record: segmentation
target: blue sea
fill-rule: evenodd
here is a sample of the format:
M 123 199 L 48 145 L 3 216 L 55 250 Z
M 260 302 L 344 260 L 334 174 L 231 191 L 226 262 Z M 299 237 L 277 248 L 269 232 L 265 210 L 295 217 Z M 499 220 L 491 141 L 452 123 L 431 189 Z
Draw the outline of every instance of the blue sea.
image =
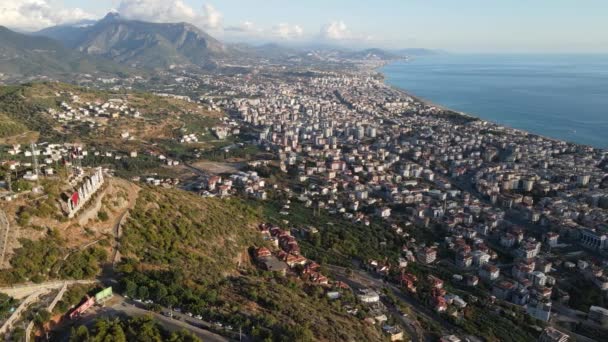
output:
M 409 61 L 395 62 L 382 68 L 387 83 L 400 88 L 416 96 L 440 105 L 490 121 L 549 137 L 608 149 L 608 55 L 480 55 L 446 54 L 426 57 L 418 57 Z

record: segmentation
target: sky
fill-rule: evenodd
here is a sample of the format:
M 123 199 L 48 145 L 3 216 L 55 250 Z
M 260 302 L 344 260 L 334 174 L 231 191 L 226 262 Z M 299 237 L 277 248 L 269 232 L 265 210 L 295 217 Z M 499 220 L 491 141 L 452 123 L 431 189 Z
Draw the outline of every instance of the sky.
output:
M 608 1 L 604 0 L 0 0 L 0 25 L 24 31 L 32 31 L 54 25 L 70 23 L 85 19 L 99 19 L 110 11 L 117 11 L 122 17 L 157 22 L 190 22 L 222 41 L 260 43 L 274 42 L 286 45 L 301 45 L 322 44 L 354 47 L 407 48 L 429 48 L 457 52 L 513 53 L 532 53 L 545 52 L 568 53 L 608 52 Z

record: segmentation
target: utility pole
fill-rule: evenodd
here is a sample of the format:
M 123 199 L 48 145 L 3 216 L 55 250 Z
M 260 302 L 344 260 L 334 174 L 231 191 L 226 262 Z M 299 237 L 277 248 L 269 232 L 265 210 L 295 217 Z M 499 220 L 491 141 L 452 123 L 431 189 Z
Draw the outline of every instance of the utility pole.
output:
M 39 185 L 39 168 L 38 161 L 36 153 L 35 145 L 36 144 L 32 143 L 30 145 L 32 153 L 33 160 L 34 172 L 36 176 L 36 184 Z
M 8 189 L 9 193 L 12 193 L 12 181 L 10 169 L 6 174 L 6 180 L 8 185 Z

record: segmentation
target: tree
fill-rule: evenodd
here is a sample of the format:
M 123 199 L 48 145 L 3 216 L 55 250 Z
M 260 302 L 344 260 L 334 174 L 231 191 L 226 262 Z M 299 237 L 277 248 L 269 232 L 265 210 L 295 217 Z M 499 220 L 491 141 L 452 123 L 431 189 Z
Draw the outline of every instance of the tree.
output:
M 97 319 L 93 330 L 93 340 L 96 341 L 104 341 L 105 338 L 108 333 L 110 327 L 110 323 L 111 322 L 106 319 Z
M 108 336 L 106 336 L 105 341 L 112 342 L 125 342 L 127 341 L 126 336 L 119 321 L 115 321 L 112 326 L 110 332 Z
M 18 328 L 15 328 L 11 336 L 11 340 L 16 341 L 24 341 L 26 333 L 24 329 L 20 327 L 16 327 Z
M 20 180 L 15 181 L 12 186 L 14 191 L 19 192 L 24 191 L 28 191 L 32 189 L 32 185 L 28 182 L 20 179 Z
M 155 342 L 162 342 L 162 337 L 158 327 L 150 315 L 142 317 L 133 318 L 128 321 L 127 337 L 128 341 Z
M 191 332 L 183 330 L 181 331 L 172 333 L 168 340 L 170 342 L 201 342 L 201 339 L 200 339 L 195 335 Z
M 136 297 L 138 288 L 136 283 L 130 280 L 126 280 L 125 283 L 125 294 L 129 297 L 133 298 Z
M 147 299 L 149 296 L 149 291 L 147 286 L 139 286 L 137 290 L 137 294 L 138 298 L 143 299 Z
M 163 302 L 165 306 L 172 307 L 173 307 L 178 303 L 178 299 L 177 297 L 173 295 L 170 295 L 162 299 L 162 303 Z
M 321 247 L 322 243 L 320 234 L 316 233 L 318 234 L 314 234 L 310 235 L 309 239 L 312 245 L 316 247 Z
M 286 336 L 288 341 L 299 342 L 309 342 L 314 340 L 314 336 L 311 330 L 307 327 L 298 325 L 288 328 Z
M 109 216 L 107 212 L 105 211 L 99 211 L 97 217 L 98 215 L 98 219 L 103 222 L 107 221 L 109 218 Z
M 77 328 L 72 327 L 70 334 L 69 341 L 70 342 L 81 342 L 88 341 L 89 339 L 89 332 L 86 326 L 82 325 Z
M 24 211 L 23 211 L 18 215 L 18 219 L 17 222 L 20 226 L 24 227 L 29 225 L 31 220 L 31 216 L 28 212 Z
M 159 285 L 155 288 L 154 297 L 156 300 L 160 300 L 167 296 L 168 295 L 168 291 L 166 287 L 162 284 L 157 284 Z
M 43 309 L 35 313 L 33 320 L 35 324 L 41 327 L 47 322 L 49 321 L 51 317 L 51 313 L 47 310 Z

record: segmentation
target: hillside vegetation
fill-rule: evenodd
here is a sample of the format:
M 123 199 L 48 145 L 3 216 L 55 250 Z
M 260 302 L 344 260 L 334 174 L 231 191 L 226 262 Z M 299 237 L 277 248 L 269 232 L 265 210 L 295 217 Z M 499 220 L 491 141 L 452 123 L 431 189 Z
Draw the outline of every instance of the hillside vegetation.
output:
M 16 249 L 10 261 L 11 268 L 0 272 L 0 284 L 13 284 L 27 281 L 40 282 L 55 279 L 79 279 L 92 278 L 100 272 L 100 265 L 107 260 L 107 252 L 102 248 L 95 246 L 70 253 L 60 232 L 55 229 L 50 229 L 44 238 L 38 240 L 20 239 L 21 247 Z M 63 259 L 68 256 L 66 260 Z
M 201 316 L 208 321 L 218 321 L 237 327 L 257 341 L 377 341 L 382 339 L 378 330 L 363 323 L 358 318 L 347 313 L 341 303 L 358 305 L 352 294 L 347 291 L 341 301 L 329 301 L 321 287 L 308 284 L 292 276 L 282 277 L 258 269 L 248 261 L 250 247 L 265 244 L 256 229 L 257 224 L 265 219 L 263 208 L 237 199 L 202 198 L 180 190 L 144 187 L 124 229 L 120 250 L 126 258 L 120 266 L 122 291 L 131 298 L 149 299 L 164 307 L 179 307 L 183 310 Z
M 86 88 L 58 82 L 37 82 L 8 86 L 0 86 L 0 124 L 12 122 L 33 131 L 40 131 L 42 138 L 68 141 L 81 140 L 85 142 L 105 142 L 115 147 L 126 143 L 132 146 L 138 142 L 126 142 L 120 138 L 120 133 L 127 131 L 138 138 L 147 140 L 176 138 L 178 128 L 192 126 L 192 122 L 200 123 L 190 131 L 206 133 L 208 129 L 217 123 L 221 113 L 202 110 L 197 104 L 167 97 L 162 97 L 143 92 L 117 93 Z M 86 125 L 77 125 L 73 124 L 61 125 L 47 113 L 48 108 L 60 111 L 60 102 L 67 102 L 75 108 L 83 107 L 88 103 L 103 103 L 111 99 L 121 99 L 130 107 L 140 111 L 143 118 L 122 117 L 114 120 L 100 120 L 100 127 L 93 130 Z M 77 95 L 80 102 L 72 102 L 71 95 Z
M 207 282 L 214 282 L 235 271 L 239 262 L 246 257 L 248 247 L 264 243 L 254 228 L 260 219 L 260 215 L 238 199 L 226 199 L 203 198 L 181 190 L 145 188 L 141 193 L 125 227 L 121 244 L 121 253 L 126 256 L 136 258 L 144 267 L 161 268 L 178 268 L 195 280 Z
M 22 86 L 6 86 L 0 87 L 0 113 L 3 113 L 0 120 L 12 126 L 19 127 L 23 130 L 27 129 L 40 132 L 47 137 L 52 134 L 51 123 L 41 113 L 46 110 L 49 103 L 41 99 L 36 99 L 29 96 L 28 91 L 32 86 L 30 85 L 24 85 Z M 4 136 L 13 135 L 9 133 Z M 6 117 L 3 120 L 2 116 Z
M 213 147 L 210 140 L 214 139 L 210 129 L 218 124 L 223 113 L 204 110 L 195 103 L 168 97 L 162 97 L 143 92 L 117 93 L 97 90 L 55 82 L 39 82 L 12 86 L 0 86 L 0 144 L 41 142 L 60 143 L 83 143 L 88 151 L 98 151 L 98 154 L 89 153 L 83 161 L 83 166 L 107 166 L 116 170 L 118 175 L 128 178 L 146 173 L 162 174 L 166 171 L 157 156 L 161 154 L 175 160 L 180 160 L 195 155 L 198 149 L 202 150 Z M 111 99 L 122 100 L 127 106 L 140 112 L 140 118 L 122 114 L 119 118 L 95 117 L 86 117 L 95 122 L 94 126 L 88 121 L 61 122 L 48 113 L 49 108 L 61 113 L 60 103 L 66 102 L 75 109 L 87 107 L 87 103 L 103 104 Z M 182 144 L 177 140 L 187 133 L 196 133 L 201 139 L 199 144 Z M 131 139 L 124 139 L 121 134 L 128 131 Z M 139 152 L 138 157 L 128 157 L 131 152 Z M 78 101 L 72 101 L 72 95 L 77 96 Z M 106 157 L 104 152 L 110 152 L 111 157 Z M 114 158 L 115 154 L 126 158 Z M 0 146 L 0 154 L 5 149 Z
M 117 342 L 135 341 L 158 342 L 164 341 L 175 342 L 196 342 L 201 340 L 193 334 L 186 331 L 182 331 L 170 333 L 164 329 L 156 322 L 151 317 L 143 317 L 124 319 L 109 319 L 105 318 L 96 320 L 94 326 L 90 328 L 84 325 L 73 327 L 70 336 L 70 342 L 108 341 Z
M 17 135 L 23 133 L 27 131 L 27 127 L 21 123 L 16 121 L 4 114 L 0 113 L 0 138 L 2 138 Z

